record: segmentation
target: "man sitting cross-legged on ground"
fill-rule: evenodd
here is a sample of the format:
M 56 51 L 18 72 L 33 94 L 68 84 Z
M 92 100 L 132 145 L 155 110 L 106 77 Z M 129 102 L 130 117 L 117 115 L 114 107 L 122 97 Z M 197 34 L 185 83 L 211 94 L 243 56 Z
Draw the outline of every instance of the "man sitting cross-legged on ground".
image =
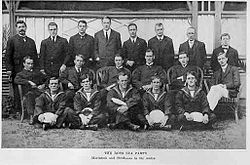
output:
M 205 128 L 212 128 L 212 125 L 215 120 L 215 115 L 210 111 L 206 95 L 201 89 L 196 86 L 197 78 L 197 74 L 195 71 L 191 71 L 186 73 L 185 77 L 186 83 L 186 87 L 183 88 L 177 93 L 176 98 L 176 108 L 178 115 L 178 121 L 181 125 L 180 130 L 184 125 L 184 129 L 191 128 L 188 126 L 205 126 Z
M 208 102 L 211 110 L 213 111 L 217 105 L 219 100 L 223 97 L 230 98 L 236 98 L 239 91 L 240 83 L 240 77 L 238 69 L 236 66 L 229 65 L 228 62 L 228 57 L 226 53 L 224 52 L 220 52 L 217 56 L 218 61 L 220 65 L 220 69 L 215 72 L 213 76 L 213 85 L 207 95 Z
M 60 80 L 54 77 L 53 77 L 49 79 L 49 84 L 48 82 L 49 89 L 47 90 L 39 96 L 36 100 L 35 110 L 34 115 L 34 121 L 38 124 L 43 124 L 43 129 L 46 130 L 50 128 L 61 128 L 64 122 L 68 124 L 72 127 L 79 127 L 80 123 L 80 120 L 75 111 L 68 107 L 66 107 L 66 96 L 64 92 L 60 90 L 59 86 Z
M 106 124 L 107 117 L 103 111 L 102 112 L 101 101 L 101 96 L 103 93 L 103 91 L 100 92 L 95 89 L 91 89 L 92 81 L 92 77 L 87 74 L 81 76 L 81 82 L 82 88 L 76 92 L 76 94 L 74 98 L 74 108 L 81 119 L 82 124 L 80 128 L 81 129 L 88 129 L 97 130 L 99 126 L 100 127 L 104 126 L 104 124 Z
M 80 82 L 81 84 L 81 79 L 79 78 L 83 75 L 87 74 L 93 76 L 90 70 L 90 69 L 85 66 L 85 60 L 83 55 L 79 54 L 75 56 L 75 61 L 74 59 L 75 66 L 67 68 L 66 69 L 66 70 L 62 72 L 60 76 L 60 81 L 61 79 L 64 88 L 66 88 L 67 106 L 73 108 L 73 99 L 76 91 L 78 91 L 81 87 Z
M 24 69 L 16 75 L 15 79 L 14 80 L 15 84 L 22 85 L 22 92 L 26 99 L 24 99 L 24 104 L 27 109 L 27 112 L 30 117 L 30 121 L 29 124 L 34 124 L 33 120 L 33 116 L 35 107 L 35 98 L 39 96 L 41 94 L 45 87 L 46 77 L 43 73 L 38 70 L 34 70 L 33 68 L 33 64 L 34 60 L 29 56 L 25 56 L 23 59 L 23 63 Z
M 146 118 L 151 129 L 157 129 L 170 130 L 175 121 L 175 115 L 171 112 L 173 112 L 173 106 L 170 101 L 170 95 L 167 94 L 162 86 L 161 78 L 158 76 L 152 76 L 151 79 L 152 79 L 151 84 L 152 85 L 152 89 L 150 89 L 146 92 L 144 93 L 143 98 L 144 114 Z
M 143 128 L 147 123 L 147 122 L 143 115 L 141 111 L 141 104 L 140 106 L 141 100 L 140 95 L 136 89 L 131 86 L 128 82 L 129 82 L 128 75 L 121 71 L 118 75 L 117 86 L 116 86 L 108 92 L 107 101 L 107 107 L 108 107 L 111 120 L 113 123 L 109 124 L 110 129 L 111 128 L 116 128 L 122 126 L 124 126 L 134 131 L 138 131 L 140 127 L 140 124 Z M 139 125 L 134 125 L 137 124 Z

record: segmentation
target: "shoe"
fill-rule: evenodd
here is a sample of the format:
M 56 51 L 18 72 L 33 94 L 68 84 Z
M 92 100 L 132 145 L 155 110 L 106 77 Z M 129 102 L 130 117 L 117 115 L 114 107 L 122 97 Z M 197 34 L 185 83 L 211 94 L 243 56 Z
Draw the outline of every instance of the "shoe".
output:
M 130 123 L 127 124 L 127 125 L 130 130 L 135 131 L 139 131 L 140 126 Z
M 213 130 L 214 129 L 212 125 L 213 124 L 204 124 L 202 129 L 205 130 Z
M 42 127 L 44 131 L 48 130 L 50 126 L 49 124 L 43 124 Z
M 168 131 L 172 130 L 172 126 L 170 125 L 164 125 L 166 126 L 159 128 L 162 130 Z
M 87 124 L 86 129 L 96 131 L 98 130 L 98 125 L 96 124 L 92 125 L 88 125 Z
M 109 128 L 112 130 L 116 129 L 117 127 L 116 123 L 108 123 L 107 126 Z
M 29 125 L 34 125 L 35 123 L 35 121 L 32 115 L 30 117 Z

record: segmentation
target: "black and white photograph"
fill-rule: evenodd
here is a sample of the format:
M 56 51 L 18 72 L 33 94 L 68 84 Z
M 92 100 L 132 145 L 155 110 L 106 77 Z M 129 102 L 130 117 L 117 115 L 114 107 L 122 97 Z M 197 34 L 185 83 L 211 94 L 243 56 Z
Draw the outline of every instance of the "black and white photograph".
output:
M 85 164 L 86 162 L 100 164 L 200 164 L 201 160 L 204 164 L 244 164 L 247 148 L 247 72 L 247 41 L 249 37 L 247 30 L 247 1 L 87 1 L 83 0 L 67 1 L 50 1 L 2 0 L 2 26 L 1 105 L 1 152 L 7 156 L 0 156 L 5 165 L 20 164 Z M 45 156 L 53 156 L 59 160 L 48 161 Z

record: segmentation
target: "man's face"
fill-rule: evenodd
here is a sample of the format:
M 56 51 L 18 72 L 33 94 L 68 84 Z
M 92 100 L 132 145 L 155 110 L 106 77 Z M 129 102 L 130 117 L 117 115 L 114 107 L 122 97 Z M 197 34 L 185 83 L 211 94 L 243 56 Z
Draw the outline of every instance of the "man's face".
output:
M 194 75 L 190 74 L 188 74 L 187 77 L 186 81 L 188 86 L 190 87 L 194 87 L 196 85 L 196 81 L 197 81 Z
M 223 54 L 218 56 L 217 58 L 219 63 L 222 67 L 226 65 L 228 60 L 228 58 L 227 58 L 225 53 Z
M 88 90 L 92 88 L 91 87 L 92 82 L 88 79 L 90 78 L 85 78 L 87 79 L 82 80 L 81 85 L 83 86 L 84 90 Z
M 16 30 L 19 35 L 25 35 L 27 27 L 26 27 L 24 23 L 18 23 L 16 27 Z
M 57 79 L 55 80 L 50 80 L 49 84 L 49 88 L 51 92 L 56 92 L 59 88 L 59 80 Z
M 155 57 L 154 58 L 153 52 L 146 52 L 145 56 L 146 62 L 147 63 L 149 64 L 152 63 Z
M 79 56 L 76 56 L 74 62 L 76 67 L 79 68 L 83 66 L 84 62 L 83 58 Z
M 129 33 L 129 34 L 131 38 L 135 38 L 137 35 L 137 29 L 135 25 L 131 25 L 131 27 L 130 25 L 128 29 Z
M 26 59 L 24 63 L 23 62 L 24 68 L 24 69 L 29 70 L 33 69 L 33 59 Z
M 229 46 L 230 44 L 230 40 L 229 36 L 222 36 L 221 41 L 221 45 L 225 46 Z
M 182 66 L 186 66 L 188 64 L 189 58 L 188 59 L 187 54 L 180 54 L 179 57 L 178 61 L 179 61 Z
M 87 26 L 85 23 L 80 22 L 78 25 L 79 33 L 84 34 L 86 32 Z
M 189 40 L 195 40 L 195 29 L 191 28 L 188 28 L 187 32 L 187 36 Z
M 151 85 L 152 83 L 152 87 L 155 91 L 156 90 L 160 89 L 161 83 L 160 79 L 156 78 L 153 80 L 152 79 Z
M 163 36 L 164 32 L 164 27 L 162 26 L 155 26 L 155 29 L 156 35 L 160 37 Z
M 123 61 L 122 57 L 115 57 L 115 63 L 116 67 L 121 67 L 123 63 Z
M 118 78 L 118 84 L 120 88 L 125 89 L 127 88 L 128 82 L 128 76 L 127 75 L 123 76 L 121 74 Z
M 106 31 L 110 29 L 111 22 L 110 21 L 108 18 L 104 18 L 102 21 L 102 25 L 104 30 L 106 30 Z
M 58 30 L 56 26 L 49 26 L 49 30 L 50 36 L 56 36 L 57 34 L 57 32 Z

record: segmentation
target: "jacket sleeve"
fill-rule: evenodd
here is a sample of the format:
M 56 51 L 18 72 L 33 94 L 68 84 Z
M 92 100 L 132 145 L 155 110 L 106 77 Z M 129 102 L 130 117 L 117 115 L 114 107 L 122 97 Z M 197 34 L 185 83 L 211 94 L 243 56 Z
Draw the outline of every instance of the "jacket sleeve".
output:
M 61 115 L 66 107 L 66 95 L 64 94 L 60 95 L 62 96 L 58 96 L 61 98 L 57 101 L 59 101 L 59 105 L 57 110 L 56 110 L 55 114 L 60 115 Z
M 184 114 L 185 112 L 185 111 L 183 103 L 183 92 L 182 91 L 178 91 L 178 93 L 176 95 L 176 100 L 175 104 L 176 108 L 178 114 Z
M 68 79 L 69 72 L 68 74 L 69 70 L 69 68 L 66 68 L 66 71 L 65 69 L 62 73 L 61 71 L 60 78 L 60 79 L 62 83 L 63 84 L 67 86 L 70 81 Z
M 64 39 L 63 49 L 64 49 L 63 53 L 65 54 L 64 58 L 65 57 L 63 64 L 65 64 L 65 65 L 69 62 L 71 55 L 70 56 L 69 45 L 67 39 Z
M 114 96 L 114 91 L 112 90 L 108 92 L 107 97 L 107 106 L 109 110 L 113 113 L 117 111 L 117 108 L 120 107 L 116 104 L 112 102 L 111 98 L 115 97 Z
M 128 53 L 127 48 L 128 50 L 127 45 L 125 41 L 123 44 L 123 46 L 121 50 L 121 54 L 124 60 L 124 64 L 126 64 L 128 57 Z
M 211 61 L 211 69 L 215 72 L 217 69 L 219 64 L 218 64 L 216 52 L 214 49 L 212 54 Z
M 100 109 L 101 103 L 101 96 L 99 92 L 97 95 L 97 96 L 94 101 L 94 105 L 93 110 L 91 114 L 94 116 L 98 115 Z
M 235 65 L 235 66 L 239 67 L 240 65 L 239 57 L 238 52 L 239 51 L 235 50 L 235 63 L 234 61 Z
M 210 112 L 209 106 L 206 95 L 202 90 L 201 93 L 200 98 L 202 110 L 202 114 L 208 114 L 209 116 Z
M 37 52 L 36 45 L 34 40 L 33 39 L 31 43 L 32 45 L 32 51 L 34 63 L 34 68 L 39 68 L 40 70 L 40 65 Z
M 91 41 L 89 42 L 91 42 L 90 46 L 90 50 L 89 55 L 90 53 L 90 59 L 91 57 L 94 61 L 95 57 L 95 47 L 94 49 L 95 45 L 95 41 L 93 37 L 91 37 Z
M 135 89 L 134 89 L 130 92 L 132 92 L 132 96 L 126 101 L 126 103 L 128 107 L 129 108 L 130 108 L 138 104 L 139 104 L 140 100 L 141 100 L 139 92 Z
M 174 64 L 174 56 L 175 56 L 173 43 L 171 38 L 169 48 L 169 54 L 171 57 L 171 61 L 169 61 L 170 65 L 168 66 L 173 66 Z
M 120 53 L 121 49 L 122 46 L 120 33 L 117 32 L 117 53 Z
M 95 58 L 99 57 L 99 42 L 98 33 L 95 33 L 94 40 L 94 50 Z
M 143 101 L 142 99 L 143 103 L 143 112 L 145 116 L 149 114 L 150 110 L 149 107 L 149 103 L 147 93 L 144 93 L 143 96 Z
M 29 81 L 23 77 L 22 72 L 19 72 L 14 79 L 14 83 L 16 84 L 25 85 L 31 85 L 27 82 Z
M 46 44 L 44 40 L 41 42 L 40 53 L 40 67 L 41 69 L 45 69 L 45 65 L 46 53 Z
M 14 46 L 14 41 L 11 39 L 10 38 L 7 42 L 6 54 L 5 56 L 6 64 L 5 62 L 6 68 L 8 71 L 13 71 L 13 62 L 14 64 L 13 60 Z
M 160 75 L 160 79 L 161 78 L 163 83 L 166 83 L 166 73 L 164 69 L 160 66 L 158 66 L 157 73 L 159 77 Z
M 178 53 L 180 53 L 182 51 L 184 51 L 183 46 L 183 44 L 180 44 L 179 48 L 179 52 Z
M 45 103 L 44 98 L 45 97 L 44 94 L 41 94 L 40 96 L 35 99 L 35 107 L 34 116 L 37 116 L 43 113 L 43 108 L 45 107 Z
M 68 46 L 69 52 L 70 57 L 74 57 L 75 53 L 74 48 L 74 43 L 73 39 L 74 41 L 73 37 L 70 37 Z
M 230 83 L 225 84 L 228 90 L 229 89 L 234 89 L 239 87 L 241 83 L 240 82 L 240 77 L 239 72 L 237 67 L 232 66 L 232 73 L 233 81 L 228 82 Z
M 174 104 L 172 102 L 172 98 L 169 97 L 173 97 L 171 95 L 167 94 L 165 98 L 164 105 L 164 113 L 165 115 L 169 115 L 172 114 L 174 108 L 173 107 Z
M 82 111 L 83 107 L 82 106 L 81 95 L 79 93 L 75 93 L 77 94 L 74 96 L 74 108 L 76 112 L 76 113 L 80 113 Z
M 141 53 L 140 51 L 139 57 L 140 55 L 139 60 L 138 62 L 135 63 L 138 65 L 143 65 L 144 64 L 144 60 L 147 47 L 147 42 L 144 40 L 143 40 L 141 49 L 142 51 Z
M 137 89 L 141 89 L 143 85 L 141 81 L 140 82 L 141 72 L 140 67 L 139 67 L 135 69 L 132 74 L 132 83 Z

